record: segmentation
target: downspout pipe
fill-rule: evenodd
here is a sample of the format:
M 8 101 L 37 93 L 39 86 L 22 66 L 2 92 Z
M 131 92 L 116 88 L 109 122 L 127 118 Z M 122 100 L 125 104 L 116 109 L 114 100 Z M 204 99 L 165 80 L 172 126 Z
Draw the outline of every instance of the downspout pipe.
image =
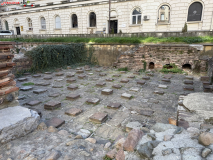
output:
M 213 31 L 213 12 L 212 10 L 212 15 L 211 22 L 210 31 Z

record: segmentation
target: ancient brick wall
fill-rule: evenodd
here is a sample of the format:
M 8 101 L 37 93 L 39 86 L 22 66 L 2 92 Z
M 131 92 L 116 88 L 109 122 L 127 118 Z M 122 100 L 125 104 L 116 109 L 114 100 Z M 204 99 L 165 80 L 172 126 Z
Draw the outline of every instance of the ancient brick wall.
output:
M 156 69 L 162 69 L 164 65 L 171 64 L 173 63 L 181 69 L 184 65 L 189 67 L 190 65 L 191 69 L 195 69 L 197 64 L 198 65 L 200 66 L 200 71 L 205 73 L 207 64 L 206 66 L 207 61 L 199 59 L 199 55 L 203 52 L 189 45 L 160 45 L 156 44 L 158 45 L 146 45 L 142 47 L 136 48 L 138 49 L 134 52 L 128 52 L 124 53 L 119 56 L 117 62 L 114 64 L 119 68 L 127 67 L 134 70 L 144 69 L 145 66 L 147 70 L 148 68 L 153 69 L 153 67 Z M 143 64 L 146 63 L 146 65 Z
M 15 64 L 12 60 L 14 56 L 15 55 L 11 54 L 10 50 L 13 46 L 13 42 L 0 42 L 0 109 L 11 106 L 17 105 L 18 102 L 16 101 L 18 94 L 19 87 L 16 87 L 16 83 L 14 80 L 15 77 L 14 76 L 11 72 L 12 68 L 16 65 Z

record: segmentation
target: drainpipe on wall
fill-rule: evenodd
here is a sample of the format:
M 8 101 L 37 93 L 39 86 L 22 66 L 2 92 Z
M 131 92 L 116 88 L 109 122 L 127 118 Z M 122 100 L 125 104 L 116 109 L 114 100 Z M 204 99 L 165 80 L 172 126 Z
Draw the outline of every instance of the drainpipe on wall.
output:
M 211 24 L 210 31 L 212 31 L 213 29 L 213 10 L 212 13 Z

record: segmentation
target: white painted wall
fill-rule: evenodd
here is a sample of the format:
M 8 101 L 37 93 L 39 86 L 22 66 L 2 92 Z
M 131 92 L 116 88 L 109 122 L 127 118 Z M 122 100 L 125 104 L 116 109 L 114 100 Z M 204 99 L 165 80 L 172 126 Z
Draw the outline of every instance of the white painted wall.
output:
M 2 17 L 3 30 L 5 26 L 3 22 L 7 19 L 9 26 L 10 30 L 14 30 L 16 34 L 15 27 L 18 26 L 23 26 L 23 31 L 21 31 L 21 34 L 89 34 L 91 30 L 89 26 L 89 12 L 95 12 L 97 20 L 96 21 L 97 26 L 93 28 L 93 32 L 98 31 L 102 31 L 104 27 L 108 28 L 108 4 L 103 4 L 99 5 L 95 5 L 69 8 L 65 9 L 53 9 L 53 5 L 52 10 L 44 10 L 52 7 L 50 6 L 38 8 L 26 9 L 27 11 L 40 10 L 39 12 L 35 12 L 23 13 L 15 15 L 10 15 L 7 17 Z M 136 0 L 124 2 L 112 3 L 111 8 L 118 14 L 114 19 L 118 20 L 118 32 L 120 29 L 124 33 L 149 32 L 153 32 L 157 31 L 161 32 L 170 31 L 181 31 L 184 25 L 187 20 L 188 8 L 190 4 L 197 1 L 195 0 Z M 210 30 L 212 21 L 213 0 L 197 0 L 203 4 L 203 13 L 202 20 L 199 22 L 188 23 L 188 31 L 199 30 Z M 161 25 L 157 23 L 158 13 L 159 6 L 167 4 L 171 7 L 170 14 L 171 19 L 169 24 Z M 136 7 L 140 7 L 142 11 L 142 18 L 145 14 L 150 16 L 150 20 L 146 21 L 142 21 L 142 25 L 132 25 L 132 15 L 131 17 L 132 12 Z M 78 28 L 76 29 L 71 28 L 71 16 L 74 12 L 78 17 Z M 55 30 L 55 16 L 58 15 L 61 17 L 61 30 Z M 46 18 L 46 30 L 41 30 L 40 19 L 42 17 Z M 31 18 L 33 23 L 33 31 L 28 31 L 27 18 Z M 52 2 L 49 0 L 38 1 L 38 3 L 44 4 L 47 2 Z M 5 15 L 7 13 L 17 12 L 18 11 L 11 11 L 9 12 L 1 13 L 1 15 Z M 19 24 L 15 24 L 15 19 L 19 20 Z M 64 4 L 61 4 L 57 6 L 64 6 Z M 92 1 L 87 2 L 81 2 L 82 3 L 88 3 Z M 25 10 L 21 10 L 18 12 L 23 12 Z M 91 0 L 95 2 L 98 0 Z M 75 2 L 79 4 L 80 2 Z

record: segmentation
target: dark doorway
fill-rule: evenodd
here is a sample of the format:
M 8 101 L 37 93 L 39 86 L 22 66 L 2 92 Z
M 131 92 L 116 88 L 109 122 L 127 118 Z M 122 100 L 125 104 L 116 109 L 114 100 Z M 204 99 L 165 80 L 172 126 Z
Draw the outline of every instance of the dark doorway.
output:
M 16 31 L 17 35 L 21 35 L 20 31 L 20 27 L 16 27 Z
M 191 65 L 189 64 L 184 64 L 182 67 L 182 69 L 191 69 Z
M 117 34 L 117 24 L 118 24 L 117 20 L 111 20 L 110 23 L 110 32 L 113 34 Z
M 154 69 L 155 66 L 153 62 L 150 62 L 149 65 L 149 69 Z

